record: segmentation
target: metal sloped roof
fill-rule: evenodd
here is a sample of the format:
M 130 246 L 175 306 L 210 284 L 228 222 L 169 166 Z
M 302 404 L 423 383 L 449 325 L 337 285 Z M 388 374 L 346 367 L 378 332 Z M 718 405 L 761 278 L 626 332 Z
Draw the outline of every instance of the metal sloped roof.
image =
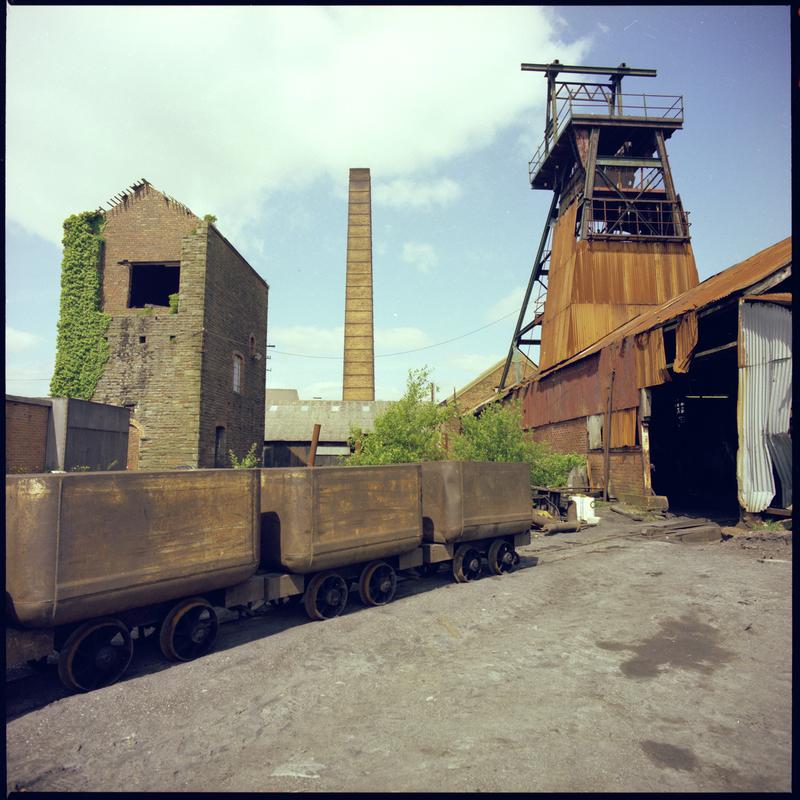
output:
M 386 411 L 393 401 L 365 401 L 299 400 L 294 402 L 266 404 L 264 441 L 304 442 L 311 440 L 315 422 L 321 424 L 319 442 L 347 442 L 351 425 L 357 425 L 365 432 L 373 432 L 375 418 Z
M 634 318 L 567 360 L 541 371 L 533 380 L 536 380 L 602 349 L 612 342 L 656 327 L 679 317 L 688 311 L 700 309 L 719 301 L 760 281 L 779 269 L 790 264 L 792 259 L 792 237 L 787 238 L 757 253 L 745 260 L 717 274 L 659 306 Z

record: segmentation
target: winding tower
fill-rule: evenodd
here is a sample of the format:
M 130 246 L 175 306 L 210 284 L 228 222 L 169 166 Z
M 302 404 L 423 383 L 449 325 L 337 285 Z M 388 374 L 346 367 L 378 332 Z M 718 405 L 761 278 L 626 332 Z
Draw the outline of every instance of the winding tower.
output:
M 567 66 L 555 61 L 549 64 L 521 64 L 521 70 L 543 72 L 548 84 L 544 140 L 529 163 L 530 187 L 554 193 L 499 386 L 505 385 L 515 348 L 531 345 L 538 349 L 538 364 L 540 371 L 566 360 L 649 307 L 660 305 L 699 283 L 690 240 L 688 219 L 674 185 L 665 144 L 672 134 L 683 127 L 683 97 L 677 96 L 621 93 L 622 77 L 656 77 L 656 70 L 632 68 L 623 63 L 618 67 Z M 556 81 L 561 73 L 609 77 L 609 83 Z

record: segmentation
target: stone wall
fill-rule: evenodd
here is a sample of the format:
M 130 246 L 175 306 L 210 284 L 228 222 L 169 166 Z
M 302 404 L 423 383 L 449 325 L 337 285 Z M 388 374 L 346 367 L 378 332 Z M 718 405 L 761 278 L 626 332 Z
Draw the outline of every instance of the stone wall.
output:
M 264 435 L 264 406 L 265 400 L 268 286 L 212 224 L 200 223 L 207 233 L 204 340 L 201 380 L 202 394 L 199 424 L 199 467 L 214 467 L 216 427 L 225 428 L 225 457 L 224 466 L 228 466 L 227 451 L 232 450 L 240 459 L 255 441 L 260 456 Z M 244 357 L 240 393 L 233 391 L 233 367 L 234 353 Z
M 45 467 L 47 437 L 50 408 L 48 404 L 20 402 L 6 399 L 5 408 L 5 446 L 6 472 L 43 472 Z
M 181 271 L 178 314 L 172 314 L 166 309 L 127 309 L 113 317 L 107 333 L 110 356 L 92 399 L 98 402 L 112 403 L 129 407 L 133 418 L 141 425 L 138 465 L 139 469 L 161 469 L 184 465 L 197 466 L 198 455 L 200 398 L 200 371 L 205 293 L 204 294 L 206 234 L 202 223 L 197 221 L 200 232 L 187 235 L 178 242 Z M 156 218 L 137 228 L 140 238 L 147 239 L 159 223 Z M 110 249 L 122 252 L 106 228 L 105 236 Z

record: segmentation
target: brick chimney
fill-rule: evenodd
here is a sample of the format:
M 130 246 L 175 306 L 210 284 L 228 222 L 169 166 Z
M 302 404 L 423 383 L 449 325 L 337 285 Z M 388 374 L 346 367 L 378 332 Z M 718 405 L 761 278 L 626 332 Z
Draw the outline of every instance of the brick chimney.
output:
M 351 168 L 349 174 L 349 196 L 345 316 L 344 337 L 343 400 L 356 400 L 371 401 L 375 400 L 374 381 L 374 347 L 373 324 L 371 215 L 371 191 L 370 172 L 368 168 Z

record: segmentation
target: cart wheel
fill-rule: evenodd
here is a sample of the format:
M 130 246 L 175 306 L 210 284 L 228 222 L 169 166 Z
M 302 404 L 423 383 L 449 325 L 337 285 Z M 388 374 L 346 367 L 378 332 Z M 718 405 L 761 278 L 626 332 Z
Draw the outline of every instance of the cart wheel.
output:
M 218 630 L 218 618 L 212 606 L 204 598 L 191 598 L 180 602 L 173 607 L 161 624 L 159 635 L 160 649 L 166 658 L 173 661 L 188 661 L 201 656 L 209 652 L 216 638 Z
M 60 650 L 58 664 L 58 674 L 63 684 L 69 689 L 76 691 L 88 691 L 113 684 L 120 678 L 130 664 L 133 653 L 133 643 L 128 629 L 120 620 L 112 618 L 104 618 L 85 623 L 72 632 Z
M 515 552 L 513 546 L 503 539 L 497 539 L 492 542 L 488 552 L 487 559 L 490 569 L 493 574 L 498 575 L 511 571 L 515 563 L 518 563 L 518 556 L 515 561 Z
M 481 573 L 481 557 L 478 550 L 466 544 L 462 544 L 456 551 L 453 561 L 453 575 L 456 582 L 467 582 L 477 579 Z
M 304 592 L 304 604 L 306 612 L 311 619 L 316 620 L 329 619 L 339 615 L 345 608 L 349 593 L 347 583 L 343 577 L 334 572 L 325 572 L 315 575 Z
M 384 605 L 392 600 L 395 594 L 397 585 L 397 579 L 395 571 L 388 563 L 381 561 L 374 561 L 363 568 L 359 581 L 359 594 L 362 602 L 368 606 Z

